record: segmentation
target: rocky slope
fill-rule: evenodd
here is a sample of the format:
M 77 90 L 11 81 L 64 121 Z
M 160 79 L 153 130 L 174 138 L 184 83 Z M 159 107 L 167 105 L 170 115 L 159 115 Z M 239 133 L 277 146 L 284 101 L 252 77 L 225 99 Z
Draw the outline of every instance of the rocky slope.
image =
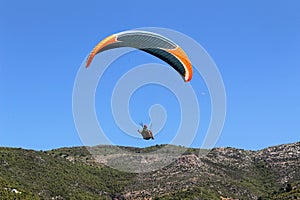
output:
M 236 199 L 270 199 L 280 193 L 285 193 L 288 185 L 297 188 L 300 178 L 300 143 L 295 143 L 267 148 L 259 151 L 246 151 L 241 149 L 227 148 L 216 148 L 204 156 L 199 155 L 195 153 L 189 153 L 182 156 L 170 165 L 160 170 L 150 173 L 142 174 L 136 177 L 136 184 L 132 185 L 128 188 L 125 197 L 130 199 L 145 198 L 149 198 L 153 196 L 169 199 L 177 196 L 197 198 L 207 192 L 207 199 L 218 199 L 225 197 Z M 293 197 L 300 199 L 300 195 L 295 193 Z
M 0 199 L 113 199 L 225 199 L 300 199 L 300 142 L 276 146 L 257 151 L 249 151 L 232 148 L 216 148 L 204 153 L 199 153 L 199 149 L 186 149 L 180 147 L 172 146 L 168 149 L 165 145 L 159 145 L 143 149 L 130 147 L 117 147 L 123 150 L 121 155 L 113 146 L 99 146 L 90 148 L 80 147 L 55 149 L 50 151 L 37 151 L 7 148 L 0 148 Z M 158 170 L 142 173 L 131 173 L 119 171 L 106 166 L 105 164 L 118 164 L 132 160 L 137 153 L 139 157 L 138 162 L 142 162 L 149 166 L 159 163 L 164 163 L 164 159 L 171 158 L 173 162 L 167 165 L 162 165 Z M 184 153 L 178 157 L 172 157 L 174 152 L 182 151 L 184 149 Z M 92 156 L 89 152 L 102 152 L 97 156 Z M 132 166 L 139 163 L 132 162 Z

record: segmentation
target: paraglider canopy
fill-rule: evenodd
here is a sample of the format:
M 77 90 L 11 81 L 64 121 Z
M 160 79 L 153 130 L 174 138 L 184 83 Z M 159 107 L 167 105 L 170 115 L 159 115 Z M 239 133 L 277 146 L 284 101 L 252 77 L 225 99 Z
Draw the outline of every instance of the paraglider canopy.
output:
M 188 57 L 181 47 L 180 47 L 169 39 L 161 35 L 154 33 L 146 31 L 125 31 L 109 36 L 96 45 L 89 55 L 86 62 L 86 67 L 88 68 L 92 62 L 93 58 L 99 53 L 110 49 L 122 47 L 130 47 L 134 48 L 139 49 L 152 55 L 159 58 L 167 63 L 175 69 L 183 78 L 186 83 L 192 79 L 192 65 Z

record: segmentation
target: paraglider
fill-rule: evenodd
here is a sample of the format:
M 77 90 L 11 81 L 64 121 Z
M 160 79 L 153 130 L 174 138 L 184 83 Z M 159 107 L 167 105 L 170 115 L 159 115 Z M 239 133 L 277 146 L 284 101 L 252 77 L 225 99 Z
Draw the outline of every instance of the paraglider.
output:
M 129 47 L 141 50 L 154 56 L 164 61 L 168 64 L 174 69 L 178 72 L 185 82 L 189 82 L 192 78 L 193 74 L 192 65 L 187 55 L 182 48 L 169 39 L 159 34 L 147 31 L 134 30 L 132 31 L 126 31 L 114 34 L 107 37 L 97 44 L 90 53 L 87 58 L 85 65 L 86 69 L 90 66 L 95 56 L 100 53 L 104 51 L 116 48 L 125 47 Z M 147 125 L 141 124 L 143 129 L 138 131 L 142 136 L 144 140 L 154 139 L 151 129 L 152 128 L 148 129 Z
M 86 61 L 86 68 L 88 68 L 92 62 L 94 58 L 98 53 L 111 49 L 123 47 L 130 47 L 138 49 L 148 53 L 166 62 L 172 67 L 181 75 L 185 82 L 191 81 L 192 77 L 192 65 L 188 57 L 181 47 L 180 47 L 169 39 L 161 35 L 152 32 L 135 30 L 136 31 L 126 31 L 111 35 L 106 38 L 96 45 L 89 55 Z
M 152 139 L 154 139 L 153 134 L 151 130 L 151 126 L 150 124 L 150 129 L 148 129 L 147 125 L 146 125 L 142 123 L 139 124 L 142 126 L 142 129 L 143 127 L 142 131 L 138 130 L 138 132 L 142 135 L 143 139 L 147 140 Z

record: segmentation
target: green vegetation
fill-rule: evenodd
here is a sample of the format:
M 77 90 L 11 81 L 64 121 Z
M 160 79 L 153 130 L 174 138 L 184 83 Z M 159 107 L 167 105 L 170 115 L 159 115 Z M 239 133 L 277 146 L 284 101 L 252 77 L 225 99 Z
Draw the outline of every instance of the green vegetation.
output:
M 149 198 L 166 200 L 171 199 L 197 199 L 212 200 L 224 197 L 236 199 L 283 200 L 300 199 L 300 162 L 299 157 L 300 143 L 274 147 L 254 152 L 231 148 L 216 148 L 211 151 L 170 145 L 158 145 L 146 148 L 104 146 L 63 148 L 47 151 L 36 151 L 17 148 L 0 148 L 0 199 L 32 200 L 39 199 L 112 199 L 113 196 L 122 198 L 139 199 Z M 103 159 L 111 160 L 121 165 L 124 160 L 130 160 L 134 153 L 138 156 L 143 154 L 152 158 L 147 160 L 162 161 L 165 157 L 179 152 L 183 153 L 181 157 L 174 160 L 174 162 L 156 171 L 138 174 L 122 172 L 96 162 L 90 151 L 103 155 Z M 120 148 L 124 153 L 120 154 Z
M 0 171 L 1 195 L 0 199 L 9 195 L 14 199 L 15 197 L 22 199 L 32 197 L 37 198 L 39 197 L 47 199 L 62 197 L 64 199 L 93 199 L 98 198 L 101 196 L 106 199 L 115 193 L 123 191 L 124 187 L 129 183 L 133 176 L 132 174 L 125 173 L 106 167 L 93 167 L 77 162 L 73 163 L 61 157 L 54 157 L 48 154 L 48 152 L 38 152 L 30 150 L 4 148 L 0 148 Z M 10 191 L 12 188 L 22 192 L 23 193 L 17 194 Z
M 198 187 L 198 188 L 187 189 L 183 189 L 183 190 L 171 193 L 165 194 L 154 199 L 165 200 L 188 200 L 192 199 L 211 200 L 220 200 L 220 196 L 215 192 L 202 188 Z
M 270 197 L 270 199 L 277 200 L 287 200 L 296 199 L 300 199 L 300 182 L 296 182 L 292 184 L 289 184 L 289 183 L 284 187 L 286 188 L 280 188 L 280 190 L 279 191 L 275 191 Z

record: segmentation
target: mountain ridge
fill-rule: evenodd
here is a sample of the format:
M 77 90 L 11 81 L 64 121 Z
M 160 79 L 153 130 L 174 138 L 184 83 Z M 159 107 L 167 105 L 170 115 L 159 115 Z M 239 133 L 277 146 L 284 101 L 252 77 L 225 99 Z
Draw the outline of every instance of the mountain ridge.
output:
M 60 148 L 47 151 L 38 151 L 13 148 L 0 147 L 0 199 L 120 199 L 238 199 L 300 199 L 300 142 L 268 147 L 257 151 L 238 149 L 230 147 L 222 147 L 214 148 L 202 155 L 197 148 L 186 148 L 184 153 L 177 158 L 172 163 L 154 171 L 143 173 L 131 173 L 115 170 L 105 165 L 105 161 L 109 162 L 110 158 L 121 160 L 125 157 L 127 160 L 129 154 L 122 155 L 114 154 L 113 146 L 77 147 Z M 130 152 L 134 152 L 139 154 L 148 153 L 153 156 L 158 149 L 166 148 L 164 144 L 145 148 L 125 147 L 117 147 Z M 90 150 L 106 149 L 106 155 L 102 157 L 101 164 L 90 154 Z M 171 149 L 184 148 L 176 146 Z

